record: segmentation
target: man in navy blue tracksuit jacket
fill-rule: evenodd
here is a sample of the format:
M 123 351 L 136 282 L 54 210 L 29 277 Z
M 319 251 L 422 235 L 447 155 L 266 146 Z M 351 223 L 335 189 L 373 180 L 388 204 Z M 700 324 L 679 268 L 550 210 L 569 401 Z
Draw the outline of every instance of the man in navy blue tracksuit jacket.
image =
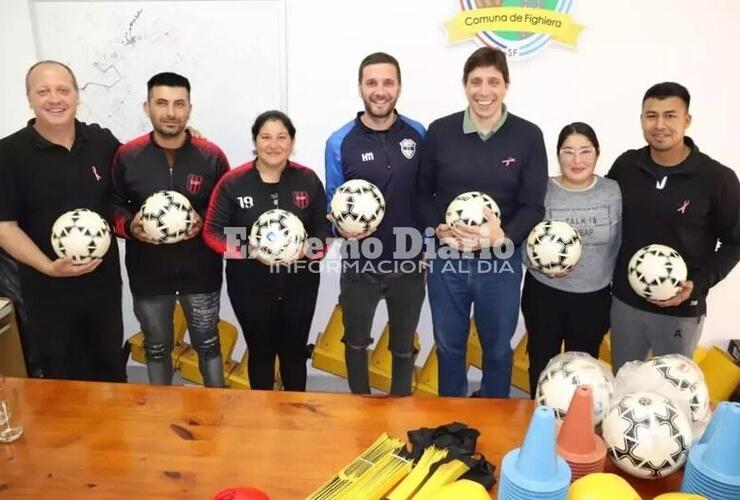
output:
M 421 235 L 416 206 L 417 178 L 425 129 L 420 124 L 397 113 L 395 107 L 401 88 L 400 66 L 396 58 L 384 53 L 374 53 L 364 58 L 359 68 L 359 88 L 365 109 L 353 120 L 332 134 L 326 144 L 325 159 L 327 194 L 328 201 L 343 182 L 354 179 L 364 179 L 378 187 L 385 198 L 386 210 L 383 220 L 373 233 L 352 234 L 335 228 L 336 232 L 347 240 L 340 283 L 340 304 L 343 310 L 345 357 L 350 388 L 354 394 L 370 393 L 366 348 L 372 343 L 371 328 L 375 310 L 380 299 L 385 297 L 389 319 L 389 345 L 392 356 L 391 394 L 410 395 L 414 362 L 413 339 L 424 297 L 424 274 L 421 267 Z M 365 247 L 365 238 L 374 238 L 382 249 L 378 255 L 365 255 L 354 251 Z

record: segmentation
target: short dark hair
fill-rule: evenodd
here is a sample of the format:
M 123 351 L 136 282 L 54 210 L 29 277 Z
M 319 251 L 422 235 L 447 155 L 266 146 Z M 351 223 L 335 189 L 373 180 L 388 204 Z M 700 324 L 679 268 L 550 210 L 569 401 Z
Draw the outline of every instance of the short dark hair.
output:
M 69 66 L 61 62 L 54 60 L 41 60 L 32 65 L 28 70 L 25 77 L 25 83 L 27 96 L 30 91 L 30 76 L 33 70 L 42 65 L 47 64 L 54 64 L 60 66 L 68 72 L 70 76 L 72 81 L 73 87 L 75 91 L 79 91 L 77 80 L 75 75 Z
M 565 126 L 560 132 L 557 142 L 557 150 L 559 151 L 563 144 L 571 135 L 578 134 L 585 136 L 593 145 L 598 156 L 600 153 L 600 145 L 596 134 L 593 128 L 585 122 L 574 122 Z
M 150 95 L 152 88 L 156 86 L 179 87 L 185 88 L 188 92 L 188 97 L 191 89 L 189 80 L 183 76 L 173 72 L 161 72 L 151 77 L 147 83 L 147 93 Z
M 506 84 L 510 83 L 508 66 L 505 54 L 500 50 L 488 47 L 481 47 L 472 53 L 465 62 L 463 72 L 463 84 L 467 83 L 468 75 L 474 70 L 480 67 L 488 67 L 492 66 L 500 71 Z
M 253 140 L 256 140 L 261 129 L 267 121 L 273 121 L 271 120 L 280 121 L 285 126 L 292 140 L 295 139 L 296 130 L 290 118 L 283 112 L 276 110 L 270 110 L 262 113 L 256 118 L 252 126 L 251 131 Z
M 365 57 L 360 64 L 358 72 L 358 82 L 362 84 L 363 72 L 365 67 L 370 65 L 379 64 L 392 64 L 396 69 L 399 86 L 401 83 L 401 74 L 400 65 L 397 59 L 391 55 L 384 52 L 375 52 Z
M 642 104 L 644 104 L 647 99 L 652 98 L 661 100 L 671 97 L 677 97 L 685 103 L 686 109 L 688 111 L 690 103 L 690 94 L 687 88 L 680 84 L 675 82 L 663 82 L 651 86 L 645 93 L 643 97 Z

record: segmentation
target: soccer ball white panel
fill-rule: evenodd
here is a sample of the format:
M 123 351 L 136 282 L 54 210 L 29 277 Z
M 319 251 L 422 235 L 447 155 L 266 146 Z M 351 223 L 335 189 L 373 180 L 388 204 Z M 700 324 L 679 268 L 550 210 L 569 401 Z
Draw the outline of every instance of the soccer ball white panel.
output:
M 281 209 L 273 209 L 263 213 L 253 225 L 250 232 L 249 241 L 253 248 L 254 256 L 265 262 L 272 264 L 289 264 L 297 259 L 304 245 L 307 235 L 301 220 L 293 214 Z
M 69 257 L 76 263 L 81 264 L 89 262 L 94 258 L 102 258 L 106 253 L 110 245 L 111 239 L 110 229 L 106 221 L 98 213 L 83 208 L 79 208 L 66 212 L 58 217 L 52 227 L 51 238 L 52 246 L 57 256 L 61 258 Z
M 667 300 L 678 294 L 681 289 L 681 285 L 687 278 L 687 266 L 680 254 L 675 250 L 667 246 L 659 244 L 651 244 L 640 249 L 630 259 L 628 267 L 628 280 L 635 293 L 646 299 L 661 300 Z
M 384 198 L 381 191 L 373 184 L 365 180 L 359 179 L 353 179 L 342 184 L 333 195 L 330 206 L 335 223 L 340 230 L 350 233 L 363 233 L 376 229 L 383 219 L 386 207 Z
M 144 232 L 151 238 L 161 243 L 169 244 L 176 243 L 185 239 L 187 233 L 192 227 L 194 223 L 193 209 L 188 199 L 180 193 L 175 191 L 159 191 L 148 197 L 141 208 L 141 219 Z
M 669 400 L 661 395 L 649 392 L 635 392 L 624 396 L 612 406 L 603 422 L 602 432 L 611 460 L 621 469 L 637 477 L 652 479 L 663 477 L 679 469 L 685 462 L 693 437 L 689 418 Z
M 471 191 L 459 195 L 449 204 L 446 212 L 445 221 L 448 226 L 452 226 L 459 222 L 471 226 L 478 226 L 484 224 L 487 220 L 485 216 L 484 207 L 488 207 L 497 219 L 501 219 L 500 209 L 494 200 L 488 195 L 484 193 L 476 191 Z
M 571 401 L 576 389 L 580 384 L 592 387 L 594 405 L 593 412 L 593 425 L 598 425 L 607 413 L 614 390 L 614 384 L 613 377 L 597 360 L 585 353 L 573 352 L 567 352 L 553 359 L 539 377 L 535 398 L 538 405 L 546 405 L 552 407 L 558 420 L 562 420 L 567 414 Z
M 680 401 L 690 412 L 690 416 L 693 422 L 704 420 L 708 416 L 710 398 L 707 386 L 700 368 L 691 360 L 679 354 L 671 354 L 652 358 L 643 364 L 640 372 L 646 383 L 665 396 L 674 401 Z
M 579 261 L 582 251 L 582 243 L 577 231 L 567 222 L 554 220 L 546 220 L 537 224 L 530 233 L 527 240 L 527 254 L 531 265 L 542 272 L 551 273 L 562 273 L 571 270 Z

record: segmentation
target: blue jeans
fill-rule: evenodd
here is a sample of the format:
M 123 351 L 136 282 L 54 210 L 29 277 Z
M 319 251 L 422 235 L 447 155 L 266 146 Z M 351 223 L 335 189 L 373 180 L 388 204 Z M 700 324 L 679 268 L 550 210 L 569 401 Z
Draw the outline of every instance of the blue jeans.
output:
M 509 259 L 488 258 L 456 259 L 447 260 L 439 258 L 430 261 L 430 269 L 428 275 L 428 292 L 439 365 L 438 380 L 440 396 L 467 396 L 466 354 L 470 323 L 471 304 L 475 304 L 474 315 L 483 353 L 481 395 L 485 397 L 509 398 L 512 363 L 512 353 L 510 342 L 518 322 L 522 274 L 521 249 L 517 248 Z
M 173 376 L 172 355 L 174 334 L 173 329 L 173 317 L 176 301 L 179 300 L 185 314 L 192 344 L 198 354 L 200 371 L 206 387 L 224 387 L 223 364 L 217 325 L 219 318 L 220 292 L 198 294 L 141 296 L 133 296 L 134 313 L 140 323 L 144 337 L 144 347 L 147 359 L 147 369 L 150 383 L 158 385 L 171 385 Z

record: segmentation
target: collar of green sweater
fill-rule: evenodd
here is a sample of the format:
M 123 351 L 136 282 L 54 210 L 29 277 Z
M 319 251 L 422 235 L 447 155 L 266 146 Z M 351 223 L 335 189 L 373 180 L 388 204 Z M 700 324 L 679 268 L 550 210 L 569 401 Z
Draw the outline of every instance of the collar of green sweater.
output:
M 470 107 L 465 108 L 463 119 L 463 131 L 465 134 L 478 133 L 479 137 L 484 141 L 488 139 L 502 127 L 508 116 L 508 111 L 506 105 L 502 103 L 502 112 L 501 116 L 489 133 L 485 133 L 481 132 L 473 121 L 470 114 Z

